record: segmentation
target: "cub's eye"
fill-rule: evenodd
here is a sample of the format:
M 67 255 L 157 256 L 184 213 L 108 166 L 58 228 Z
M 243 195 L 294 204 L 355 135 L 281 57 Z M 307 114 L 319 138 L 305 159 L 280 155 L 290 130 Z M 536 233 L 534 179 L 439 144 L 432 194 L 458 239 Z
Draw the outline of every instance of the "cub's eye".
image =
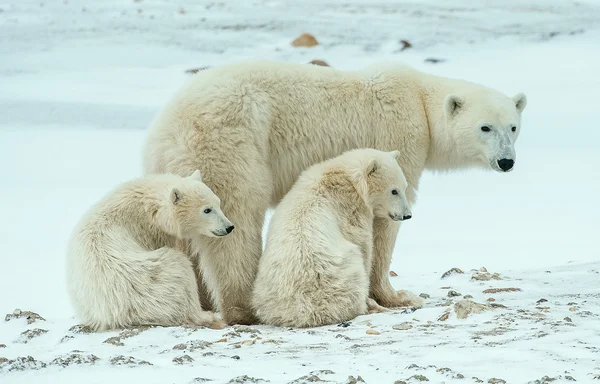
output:
M 206 214 L 208 214 L 212 212 L 212 209 L 208 208 L 207 208 L 202 211 Z
M 398 190 L 394 189 L 391 191 L 392 195 L 398 195 Z
M 516 132 L 516 126 L 514 126 L 511 128 L 512 132 Z
M 482 126 L 481 129 L 481 131 L 485 132 L 489 132 L 491 131 L 490 127 L 486 126 Z

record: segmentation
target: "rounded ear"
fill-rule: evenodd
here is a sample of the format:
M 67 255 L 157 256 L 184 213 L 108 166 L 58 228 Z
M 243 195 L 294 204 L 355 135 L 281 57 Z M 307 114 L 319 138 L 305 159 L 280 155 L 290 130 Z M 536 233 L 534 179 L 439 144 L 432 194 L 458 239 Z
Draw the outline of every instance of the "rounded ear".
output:
M 399 160 L 400 158 L 400 151 L 396 150 L 389 152 L 396 160 Z
M 461 97 L 451 94 L 445 97 L 444 104 L 444 109 L 447 117 L 449 118 L 455 116 L 460 110 L 464 105 L 464 101 Z
M 371 175 L 379 169 L 379 164 L 377 160 L 375 159 L 374 159 L 370 161 L 366 168 L 366 175 L 367 177 Z
M 512 98 L 519 113 L 523 111 L 527 104 L 527 99 L 526 95 L 522 93 L 518 93 Z
M 182 195 L 180 191 L 176 188 L 173 188 L 170 193 L 170 199 L 173 204 L 177 204 L 181 199 Z
M 202 178 L 200 170 L 195 170 L 189 178 L 194 179 L 200 181 L 202 181 Z

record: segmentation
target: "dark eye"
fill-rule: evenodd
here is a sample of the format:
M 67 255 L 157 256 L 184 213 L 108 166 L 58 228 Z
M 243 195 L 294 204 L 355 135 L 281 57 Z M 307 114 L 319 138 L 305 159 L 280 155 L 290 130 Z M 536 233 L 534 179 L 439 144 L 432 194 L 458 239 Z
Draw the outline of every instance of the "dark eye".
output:
M 485 132 L 489 132 L 491 131 L 490 127 L 486 126 L 482 126 L 481 129 L 481 131 Z
M 398 190 L 394 189 L 391 191 L 392 195 L 398 195 Z
M 516 127 L 514 126 L 511 128 L 512 132 L 516 132 Z
M 202 211 L 206 214 L 208 214 L 212 212 L 212 209 L 208 208 L 207 208 Z

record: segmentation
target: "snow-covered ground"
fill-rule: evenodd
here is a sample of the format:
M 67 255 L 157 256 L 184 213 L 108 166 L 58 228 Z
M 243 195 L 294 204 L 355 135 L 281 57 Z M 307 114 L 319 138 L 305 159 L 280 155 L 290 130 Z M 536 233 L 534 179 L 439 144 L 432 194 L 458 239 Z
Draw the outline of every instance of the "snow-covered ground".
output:
M 189 383 L 198 376 L 224 383 L 244 375 L 277 383 L 288 383 L 314 371 L 330 370 L 335 373 L 314 373 L 322 380 L 345 382 L 349 375 L 362 377 L 367 383 L 415 382 L 421 374 L 433 382 L 453 382 L 459 373 L 469 382 L 499 378 L 515 384 L 558 376 L 556 382 L 600 380 L 600 247 L 597 235 L 600 231 L 600 129 L 596 118 L 600 80 L 600 1 L 518 0 L 386 1 L 258 1 L 91 0 L 37 1 L 22 0 L 0 2 L 0 160 L 4 167 L 0 181 L 0 311 L 11 314 L 15 308 L 37 312 L 46 319 L 29 325 L 22 318 L 0 323 L 0 383 L 87 382 Z M 68 330 L 77 323 L 65 293 L 64 248 L 71 229 L 84 210 L 116 184 L 139 175 L 144 130 L 156 112 L 189 77 L 184 70 L 238 61 L 250 57 L 302 62 L 321 58 L 337 69 L 355 69 L 379 60 L 398 60 L 433 73 L 480 82 L 511 95 L 522 90 L 528 96 L 515 171 L 505 174 L 475 170 L 423 177 L 413 219 L 403 225 L 395 251 L 393 285 L 431 295 L 424 308 L 412 313 L 390 313 L 360 317 L 347 327 L 335 326 L 311 330 L 288 330 L 258 326 L 251 332 L 172 329 L 149 329 L 113 345 L 102 342 L 119 333 L 83 334 Z M 500 306 L 460 320 L 452 309 L 468 293 L 480 304 L 492 296 Z M 50 362 L 73 350 L 100 358 L 92 364 L 58 366 Z M 304 31 L 314 34 L 321 44 L 313 48 L 294 48 L 288 43 Z M 130 369 L 112 364 L 111 358 L 120 354 L 153 363 Z M 470 269 L 484 266 L 503 280 L 471 281 Z M 32 356 L 43 369 L 16 371 L 18 356 Z M 22 344 L 21 332 L 38 328 L 49 331 Z M 522 291 L 483 295 L 484 289 L 514 287 Z M 442 272 L 458 266 L 466 273 L 439 280 Z M 178 366 L 172 359 L 187 353 L 195 361 Z M 447 285 L 464 296 L 447 299 Z M 193 340 L 196 350 L 172 348 Z M 391 326 L 407 322 L 413 328 L 395 331 Z M 401 51 L 401 38 L 410 41 L 414 47 Z M 438 320 L 449 308 L 453 311 L 447 320 Z M 425 62 L 428 57 L 444 60 L 436 64 Z

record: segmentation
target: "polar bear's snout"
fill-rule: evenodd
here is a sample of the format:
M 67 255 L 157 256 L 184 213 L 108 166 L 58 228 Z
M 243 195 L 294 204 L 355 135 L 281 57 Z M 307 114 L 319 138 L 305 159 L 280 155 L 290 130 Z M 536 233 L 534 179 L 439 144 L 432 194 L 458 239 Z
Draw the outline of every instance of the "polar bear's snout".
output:
M 404 221 L 409 219 L 412 218 L 412 215 L 409 211 L 408 213 L 400 214 L 394 214 L 390 213 L 389 216 L 392 220 L 397 221 Z
M 497 161 L 499 167 L 503 172 L 507 172 L 511 170 L 514 166 L 514 162 L 515 163 L 513 159 L 508 159 L 504 158 Z

